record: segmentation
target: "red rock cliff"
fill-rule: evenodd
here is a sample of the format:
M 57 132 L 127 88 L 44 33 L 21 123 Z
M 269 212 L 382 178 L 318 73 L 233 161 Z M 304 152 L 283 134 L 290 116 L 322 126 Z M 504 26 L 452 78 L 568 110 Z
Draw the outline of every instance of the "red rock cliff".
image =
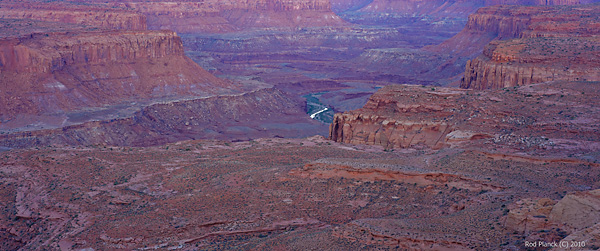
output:
M 220 92 L 230 85 L 204 70 L 184 55 L 181 40 L 174 32 L 168 31 L 80 31 L 36 33 L 21 37 L 5 38 L 0 41 L 0 83 L 2 87 L 0 93 L 0 120 L 7 123 L 18 115 L 51 113 L 124 102 L 130 100 L 157 98 L 175 95 L 203 95 Z
M 520 22 L 504 22 L 505 25 L 492 25 L 492 27 L 505 27 L 495 31 L 501 37 L 514 39 L 492 42 L 484 49 L 484 53 L 475 59 L 467 63 L 465 74 L 461 84 L 462 88 L 483 89 L 510 87 L 555 80 L 568 80 L 573 81 L 580 80 L 595 81 L 600 80 L 600 72 L 597 71 L 599 63 L 598 58 L 599 42 L 596 36 L 600 30 L 600 23 L 596 18 L 600 12 L 600 6 L 591 5 L 577 8 L 568 6 L 556 7 L 492 7 L 484 9 L 471 17 L 475 19 L 481 19 L 478 24 L 486 23 L 490 15 L 480 15 L 500 9 L 500 16 L 507 15 L 509 20 L 514 20 L 513 16 L 519 17 Z M 480 25 L 476 27 L 485 27 Z
M 445 145 L 445 136 L 454 130 L 453 125 L 438 118 L 450 115 L 451 103 L 417 103 L 410 99 L 418 93 L 424 87 L 410 86 L 389 86 L 383 88 L 373 95 L 370 98 L 363 108 L 357 110 L 335 114 L 333 122 L 330 126 L 330 139 L 339 142 L 355 144 L 381 145 L 387 148 L 404 148 L 416 145 L 423 145 L 435 148 L 439 148 Z M 436 97 L 427 92 L 422 95 Z M 460 93 L 449 93 L 451 97 Z M 423 118 L 421 114 L 428 114 L 427 118 Z
M 509 6 L 495 6 L 478 9 L 474 14 L 469 15 L 468 20 L 463 30 L 453 37 L 438 45 L 425 48 L 428 50 L 440 53 L 445 53 L 450 52 L 455 55 L 464 56 L 473 58 L 480 54 L 483 47 L 494 39 L 501 38 L 505 39 L 518 37 L 531 23 L 531 12 L 538 12 L 538 7 L 528 7 L 516 8 Z
M 418 146 L 432 148 L 439 148 L 451 146 L 467 146 L 490 149 L 510 147 L 522 152 L 544 149 L 555 152 L 560 156 L 569 151 L 578 151 L 560 143 L 569 141 L 584 145 L 588 142 L 600 140 L 593 117 L 598 117 L 595 106 L 598 82 L 554 82 L 506 90 L 480 91 L 460 89 L 405 85 L 384 87 L 372 96 L 362 109 L 335 114 L 333 122 L 330 126 L 330 140 L 353 144 L 381 145 L 386 148 L 404 148 Z M 586 105 L 573 106 L 574 103 Z
M 533 39 L 518 39 L 507 41 L 496 41 L 487 46 L 483 54 L 475 59 L 467 63 L 465 74 L 461 84 L 462 88 L 479 89 L 495 89 L 518 86 L 557 80 L 580 81 L 600 81 L 600 71 L 597 70 L 600 65 L 600 40 L 596 38 L 535 38 Z
M 436 9 L 443 14 L 453 13 L 454 17 L 458 17 L 470 13 L 474 13 L 468 16 L 468 20 L 463 30 L 450 39 L 439 45 L 427 47 L 427 50 L 438 52 L 451 52 L 458 55 L 473 58 L 481 53 L 481 49 L 488 43 L 497 38 L 506 39 L 520 37 L 523 32 L 527 31 L 528 27 L 542 21 L 537 19 L 540 12 L 551 11 L 551 7 L 544 7 L 542 6 L 565 5 L 577 5 L 598 2 L 598 0 L 532 0 L 528 1 L 506 0 L 487 0 L 485 1 L 458 1 L 454 3 L 445 3 L 441 9 Z M 531 5 L 518 7 L 512 6 L 493 6 L 491 5 Z M 486 6 L 491 6 L 491 7 L 480 8 Z M 531 6 L 538 5 L 538 7 Z
M 138 30 L 144 30 L 147 28 L 145 16 L 135 12 L 110 8 L 102 8 L 94 6 L 81 6 L 57 3 L 22 2 L 17 4 L 9 3 L 0 3 L 0 18 L 9 19 L 28 19 L 52 22 L 70 23 L 98 27 L 113 29 Z

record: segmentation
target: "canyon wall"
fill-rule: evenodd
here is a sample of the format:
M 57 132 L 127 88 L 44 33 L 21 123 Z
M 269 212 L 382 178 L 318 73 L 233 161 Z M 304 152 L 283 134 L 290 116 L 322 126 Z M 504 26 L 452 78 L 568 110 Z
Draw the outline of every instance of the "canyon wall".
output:
M 580 81 L 600 81 L 600 76 L 598 55 L 600 55 L 600 41 L 596 38 L 537 38 L 533 39 L 518 39 L 507 41 L 496 41 L 487 46 L 482 55 L 467 63 L 465 74 L 460 87 L 474 89 L 495 89 L 533 84 L 557 80 Z
M 531 236 L 526 238 L 526 242 L 541 238 L 546 238 L 550 237 L 558 240 L 562 239 L 561 243 L 578 243 L 583 242 L 583 246 L 597 246 L 600 234 L 599 230 L 600 224 L 596 223 L 600 220 L 600 190 L 589 190 L 579 191 L 567 194 L 557 202 L 548 198 L 534 199 L 529 198 L 521 200 L 509 206 L 509 210 L 504 224 L 507 230 L 526 235 Z M 553 231 L 559 228 L 563 233 L 557 233 Z M 541 236 L 537 233 L 550 233 Z M 555 237 L 552 235 L 559 235 Z
M 51 22 L 70 23 L 112 29 L 137 30 L 143 30 L 147 29 L 146 18 L 144 15 L 131 11 L 122 10 L 111 8 L 103 8 L 96 6 L 82 6 L 67 4 L 63 4 L 59 2 L 52 3 L 32 2 L 26 2 L 12 3 L 8 2 L 0 3 L 0 18 L 5 19 L 30 19 Z
M 401 73 L 410 76 L 416 84 L 428 82 L 429 84 L 459 86 L 468 60 L 474 59 L 488 43 L 495 39 L 508 39 L 518 37 L 531 26 L 542 20 L 537 20 L 534 14 L 543 11 L 550 11 L 552 7 L 532 5 L 577 5 L 594 1 L 443 1 L 396 1 L 374 0 L 368 5 L 358 10 L 339 13 L 342 17 L 354 23 L 379 25 L 391 27 L 402 27 L 404 33 L 411 34 L 412 29 L 418 33 L 413 36 L 421 38 L 424 42 L 427 38 L 438 38 L 439 42 L 417 46 L 418 50 L 388 50 L 392 57 L 400 58 L 386 65 L 377 60 L 357 60 L 361 62 L 368 62 L 370 68 L 384 69 L 388 73 Z M 530 5 L 518 8 L 506 5 Z M 484 6 L 503 4 L 502 6 L 486 7 Z M 549 25 L 545 29 L 550 30 L 553 28 Z M 542 26 L 536 30 L 543 30 Z M 368 52 L 365 56 L 374 53 Z
M 4 38 L 0 42 L 0 84 L 2 88 L 0 95 L 0 125 L 7 126 L 6 123 L 20 116 L 59 113 L 90 107 L 116 104 L 128 101 L 143 100 L 181 95 L 200 96 L 222 93 L 229 93 L 230 84 L 213 76 L 204 70 L 184 55 L 181 39 L 172 31 L 93 31 L 93 29 L 71 29 L 67 31 L 34 33 L 25 36 Z
M 101 3 L 107 6 L 137 11 L 146 15 L 149 29 L 168 29 L 183 33 L 217 32 L 229 32 L 257 28 L 285 27 L 290 28 L 318 26 L 328 26 L 344 24 L 336 14 L 331 11 L 331 3 L 327 0 L 312 0 L 308 1 L 292 0 L 285 1 L 275 0 L 229 1 L 173 1 L 169 2 L 159 1 L 130 1 L 126 2 L 116 1 L 107 2 L 92 0 L 82 0 L 81 2 Z
M 424 50 L 440 53 L 448 52 L 452 54 L 473 58 L 480 54 L 483 47 L 495 39 L 509 39 L 518 37 L 533 23 L 532 19 L 536 13 L 551 10 L 545 7 L 533 7 L 495 6 L 478 9 L 476 12 L 468 16 L 468 20 L 463 28 L 458 34 L 438 45 L 427 47 Z
M 482 55 L 467 63 L 464 79 L 461 82 L 461 87 L 475 89 L 493 89 L 531 84 L 554 80 L 564 80 L 575 81 L 579 80 L 592 81 L 600 80 L 600 72 L 597 71 L 598 65 L 599 42 L 596 36 L 600 28 L 599 21 L 595 18 L 600 12 L 600 7 L 595 4 L 583 7 L 562 6 L 558 7 L 528 7 L 498 6 L 482 9 L 470 17 L 470 25 L 465 30 L 477 30 L 497 35 L 500 41 L 495 41 L 486 46 Z
M 115 29 L 142 30 L 148 28 L 155 30 L 171 30 L 181 33 L 220 32 L 228 32 L 259 28 L 267 28 L 276 27 L 291 28 L 321 26 L 338 26 L 344 23 L 331 9 L 331 3 L 327 0 L 312 0 L 308 1 L 294 0 L 285 0 L 219 1 L 215 0 L 207 1 L 112 1 L 84 0 L 74 1 L 70 3 L 56 2 L 47 3 L 42 1 L 31 0 L 23 2 L 8 1 L 0 5 L 0 18 L 27 19 L 56 22 L 71 23 Z
M 374 93 L 362 109 L 335 114 L 333 122 L 330 126 L 330 133 L 329 138 L 334 141 L 355 144 L 381 145 L 387 148 L 404 148 L 419 145 L 435 148 L 444 147 L 446 135 L 456 129 L 454 125 L 442 119 L 451 115 L 450 111 L 455 104 L 441 102 L 417 103 L 410 99 L 425 87 L 409 86 L 387 86 Z M 427 92 L 423 95 L 435 98 L 436 94 Z M 454 94 L 451 90 L 448 95 L 452 97 L 461 93 Z
M 51 73 L 70 65 L 86 64 L 91 65 L 104 64 L 112 62 L 132 63 L 141 58 L 159 58 L 173 55 L 178 56 L 183 55 L 183 48 L 180 39 L 173 32 L 163 31 L 159 32 L 139 31 L 124 31 L 120 32 L 104 31 L 103 32 L 59 33 L 35 33 L 23 38 L 6 39 L 2 45 L 3 54 L 0 60 L 2 71 L 12 71 L 18 73 Z
M 596 102 L 598 82 L 556 82 L 504 90 L 488 91 L 477 91 L 454 88 L 447 88 L 405 85 L 399 86 L 386 86 L 372 96 L 362 109 L 335 114 L 329 137 L 333 141 L 355 144 L 379 145 L 388 149 L 397 148 L 422 147 L 435 149 L 458 146 L 491 149 L 517 149 L 521 152 L 540 151 L 562 155 L 570 151 L 579 151 L 567 145 L 572 143 L 577 149 L 596 148 L 600 146 L 590 143 L 600 140 L 597 133 L 600 128 L 595 124 L 598 120 Z
M 156 0 L 152 0 L 148 1 L 144 0 L 128 0 L 124 1 L 118 0 L 74 0 L 73 3 L 124 3 L 129 6 L 133 6 L 137 3 L 167 3 L 162 6 L 180 6 L 190 4 L 199 8 L 199 11 L 214 10 L 240 9 L 257 10 L 289 11 L 290 10 L 331 10 L 331 5 L 329 0 L 220 0 L 176 0 L 172 1 Z

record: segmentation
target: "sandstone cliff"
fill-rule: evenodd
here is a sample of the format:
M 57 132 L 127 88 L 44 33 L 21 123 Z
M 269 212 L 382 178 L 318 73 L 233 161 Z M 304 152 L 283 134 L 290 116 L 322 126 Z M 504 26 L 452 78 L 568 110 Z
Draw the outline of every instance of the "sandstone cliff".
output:
M 3 88 L 0 92 L 0 121 L 5 124 L 19 116 L 49 114 L 77 110 L 83 108 L 117 104 L 127 101 L 144 100 L 179 95 L 205 95 L 219 93 L 230 87 L 229 83 L 215 77 L 201 68 L 184 55 L 181 40 L 174 32 L 166 31 L 95 31 L 84 29 L 66 31 L 34 33 L 25 36 L 4 38 L 0 42 L 0 84 Z
M 0 3 L 0 18 L 7 19 L 30 19 L 51 22 L 70 23 L 112 29 L 139 30 L 144 30 L 147 28 L 145 16 L 135 12 L 110 8 L 103 8 L 96 6 L 81 6 L 68 4 L 56 3 L 28 2 L 27 1 L 18 3 Z
M 439 53 L 449 52 L 453 54 L 473 58 L 481 53 L 481 49 L 490 42 L 495 39 L 507 39 L 519 37 L 522 32 L 532 23 L 531 18 L 534 13 L 538 13 L 545 7 L 527 7 L 501 6 L 495 6 L 478 9 L 475 13 L 469 15 L 468 20 L 463 30 L 456 35 L 441 44 L 425 48 L 427 50 Z
M 475 89 L 495 89 L 507 87 L 519 86 L 556 80 L 580 81 L 600 81 L 600 71 L 597 71 L 600 61 L 596 55 L 600 55 L 600 41 L 596 38 L 532 38 L 530 39 L 516 39 L 508 41 L 495 41 L 486 46 L 483 54 L 477 58 L 467 63 L 465 74 L 461 87 Z
M 573 7 L 569 6 L 555 7 L 517 7 L 501 6 L 482 9 L 470 17 L 470 23 L 462 34 L 462 38 L 470 37 L 465 34 L 475 30 L 481 32 L 489 32 L 488 38 L 497 37 L 504 40 L 493 42 L 486 46 L 482 55 L 467 63 L 464 77 L 461 83 L 461 87 L 475 89 L 493 89 L 531 84 L 554 80 L 566 80 L 573 81 L 580 80 L 595 81 L 600 79 L 600 74 L 597 70 L 598 40 L 595 35 L 599 32 L 596 17 L 600 11 L 600 7 L 595 4 L 583 7 Z M 449 46 L 457 41 L 448 41 L 445 46 Z
M 417 86 L 388 86 L 381 89 L 371 97 L 364 107 L 357 110 L 336 114 L 330 128 L 330 139 L 339 142 L 354 144 L 380 145 L 386 148 L 402 148 L 418 146 L 429 148 L 454 147 L 480 147 L 484 149 L 513 149 L 522 153 L 533 152 L 563 156 L 572 150 L 574 154 L 579 149 L 596 149 L 594 142 L 600 140 L 595 130 L 599 130 L 595 124 L 598 118 L 595 98 L 598 82 L 553 82 L 525 87 L 491 91 L 476 91 L 460 89 Z M 571 142 L 578 146 L 572 149 L 566 142 Z
M 334 141 L 355 144 L 381 145 L 387 148 L 404 148 L 416 145 L 423 145 L 435 148 L 444 147 L 446 136 L 455 129 L 453 124 L 443 118 L 452 115 L 453 104 L 441 102 L 419 102 L 412 99 L 416 95 L 422 96 L 426 96 L 425 100 L 434 99 L 444 101 L 444 96 L 452 98 L 465 93 L 445 89 L 442 93 L 448 92 L 439 96 L 434 92 L 426 92 L 425 87 L 411 86 L 389 86 L 383 88 L 373 95 L 364 107 L 360 109 L 339 114 L 335 114 L 333 122 L 330 126 L 330 139 Z M 426 118 L 420 114 L 429 114 Z M 424 92 L 420 95 L 420 90 Z

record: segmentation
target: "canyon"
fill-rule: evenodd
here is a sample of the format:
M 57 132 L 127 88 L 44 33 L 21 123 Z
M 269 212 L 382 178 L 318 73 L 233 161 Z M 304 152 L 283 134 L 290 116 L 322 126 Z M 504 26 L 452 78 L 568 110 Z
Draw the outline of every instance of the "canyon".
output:
M 441 0 L 422 1 L 416 0 L 401 0 L 397 1 L 391 0 L 362 0 L 350 1 L 336 0 L 332 2 L 333 8 L 345 18 L 357 23 L 369 24 L 384 21 L 390 24 L 394 24 L 409 22 L 427 22 L 438 25 L 443 24 L 443 25 L 452 24 L 452 27 L 462 29 L 461 22 L 464 26 L 464 19 L 470 14 L 474 13 L 477 9 L 488 6 L 499 5 L 570 5 L 589 4 L 597 1 L 591 0 L 520 0 L 453 0 L 455 1 Z
M 0 250 L 58 249 L 63 250 L 163 249 L 172 250 L 262 249 L 267 250 L 387 250 L 527 250 L 529 243 L 569 242 L 579 248 L 598 249 L 600 204 L 600 119 L 597 39 L 599 6 L 592 0 L 488 0 L 426 1 L 356 0 L 144 1 L 138 0 L 14 1 L 0 1 L 0 209 Z
M 50 22 L 58 21 L 84 26 L 88 29 L 99 27 L 106 29 L 143 30 L 171 29 L 179 33 L 187 56 L 211 73 L 234 82 L 250 83 L 241 88 L 247 90 L 277 85 L 282 91 L 292 91 L 285 87 L 312 82 L 340 90 L 354 90 L 350 99 L 346 92 L 330 92 L 330 98 L 318 100 L 335 113 L 360 108 L 375 89 L 388 84 L 407 83 L 433 85 L 458 85 L 466 64 L 476 69 L 466 73 L 465 80 L 483 81 L 494 73 L 475 74 L 490 68 L 477 60 L 467 61 L 479 55 L 479 49 L 496 37 L 514 36 L 523 28 L 503 26 L 502 15 L 510 17 L 529 14 L 508 13 L 492 14 L 495 10 L 475 14 L 467 21 L 467 15 L 479 7 L 494 4 L 515 4 L 509 1 L 498 2 L 490 1 L 432 1 L 425 5 L 410 0 L 400 3 L 382 1 L 364 2 L 293 1 L 207 2 L 185 1 L 172 2 L 152 1 L 105 2 L 99 1 L 79 1 L 75 4 L 30 2 L 23 4 L 7 1 L 2 3 L 1 14 L 4 18 L 27 18 Z M 14 122 L 18 109 L 10 108 L 13 112 L 5 112 L 2 126 L 6 131 L 38 129 L 72 125 L 64 120 L 73 107 L 96 107 L 125 101 L 123 97 L 100 102 L 78 92 L 96 90 L 87 85 L 85 90 L 76 90 L 73 95 L 82 97 L 66 97 L 59 100 L 46 100 L 47 95 L 39 94 L 10 103 L 38 113 L 61 113 L 47 118 L 23 116 Z M 163 99 L 167 96 L 179 95 L 204 97 L 216 94 L 230 94 L 239 91 L 226 83 L 205 73 L 199 74 L 204 79 L 190 79 L 191 74 L 183 73 L 186 80 L 174 87 L 149 84 L 146 88 L 164 89 L 162 94 L 143 95 L 126 100 L 138 102 L 149 97 Z M 352 25 L 353 19 L 340 19 L 350 12 L 366 18 L 368 13 L 384 13 L 383 10 L 405 16 L 412 13 L 422 21 L 406 20 L 400 23 L 381 20 L 368 26 Z M 88 77 L 55 76 L 42 81 L 47 86 L 61 86 L 75 78 L 91 81 Z M 588 2 L 570 1 L 526 2 L 533 5 L 580 4 Z M 221 90 L 214 93 L 201 88 L 209 81 Z M 339 15 L 331 10 L 340 4 L 346 4 L 347 10 Z M 113 70 L 116 78 L 127 78 L 126 73 L 119 67 Z M 505 77 L 513 75 L 498 73 L 511 81 L 525 77 Z M 547 79 L 551 71 L 542 71 L 540 78 Z M 307 93 L 319 93 L 320 88 L 306 89 Z M 465 30 L 452 38 L 466 22 Z M 34 119 L 41 119 L 45 122 L 35 126 Z M 578 69 L 572 76 L 584 73 L 585 69 Z M 488 20 L 488 16 L 498 16 L 495 21 Z M 48 95 L 55 95 L 59 90 L 55 88 Z M 44 78 L 34 74 L 30 79 Z M 356 88 L 356 86 L 371 86 L 367 88 Z M 447 21 L 449 15 L 455 21 Z M 126 85 L 115 89 L 124 90 Z M 472 85 L 464 82 L 463 87 Z M 99 71 L 96 75 L 108 73 Z M 517 67 L 514 71 L 524 71 Z M 38 103 L 43 103 L 44 111 Z M 197 68 L 191 71 L 204 71 Z
M 467 62 L 465 73 L 459 88 L 410 85 L 392 85 L 384 87 L 371 96 L 363 108 L 335 114 L 328 139 L 345 144 L 378 146 L 389 152 L 417 149 L 440 152 L 444 149 L 459 149 L 473 152 L 494 160 L 515 161 L 545 166 L 554 163 L 577 163 L 587 166 L 572 174 L 585 176 L 590 174 L 583 170 L 598 170 L 598 137 L 596 102 L 598 82 L 596 42 L 597 26 L 597 4 L 583 7 L 575 6 L 543 7 L 497 6 L 482 8 L 470 16 L 464 30 L 443 43 L 424 48 L 432 52 L 451 49 L 458 55 L 473 57 L 479 53 L 472 49 L 486 45 L 482 54 Z M 510 241 L 499 245 L 504 249 L 527 249 L 527 243 L 567 243 L 581 249 L 597 249 L 598 225 L 585 219 L 598 217 L 598 190 L 588 190 L 596 187 L 597 183 L 589 183 L 579 192 L 566 195 L 560 200 L 533 194 L 501 206 L 504 210 L 503 216 L 496 216 L 505 230 L 524 237 L 520 246 L 511 246 Z M 457 228 L 449 232 L 443 231 L 454 226 L 446 219 L 439 221 L 427 219 L 427 223 L 412 219 L 360 219 L 333 232 L 335 236 L 368 245 L 377 245 L 408 249 L 473 249 L 467 245 L 474 241 L 470 230 L 461 236 Z M 380 174 L 355 170 L 351 176 L 345 167 L 333 166 L 328 172 L 318 171 L 317 177 L 368 177 L 383 180 L 405 180 L 405 175 L 379 169 Z M 556 184 L 563 181 L 536 178 L 528 181 L 538 185 L 542 182 Z M 413 183 L 424 185 L 413 172 Z M 527 178 L 537 175 L 527 172 Z M 558 190 L 548 189 L 560 195 Z

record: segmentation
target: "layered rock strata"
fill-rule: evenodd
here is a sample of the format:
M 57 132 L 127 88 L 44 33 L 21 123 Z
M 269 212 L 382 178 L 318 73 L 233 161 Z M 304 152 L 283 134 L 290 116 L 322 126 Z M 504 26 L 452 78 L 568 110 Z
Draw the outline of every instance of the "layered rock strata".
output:
M 8 2 L 0 3 L 0 18 L 5 19 L 27 19 L 51 22 L 69 23 L 111 29 L 138 30 L 143 30 L 147 29 L 146 18 L 144 15 L 131 11 L 123 10 L 112 8 L 105 8 L 97 6 L 82 6 L 70 4 L 59 3 L 31 2 L 26 1 L 24 2 L 14 3 Z
M 364 107 L 357 110 L 336 114 L 330 128 L 330 139 L 341 143 L 379 145 L 389 148 L 402 148 L 420 146 L 435 148 L 451 146 L 479 146 L 487 149 L 499 144 L 498 148 L 508 148 L 517 149 L 522 152 L 537 151 L 558 153 L 558 149 L 563 149 L 561 156 L 575 148 L 584 149 L 597 149 L 599 138 L 597 133 L 599 129 L 595 123 L 599 120 L 595 106 L 598 82 L 554 82 L 525 87 L 491 91 L 477 91 L 449 88 L 438 88 L 419 86 L 388 86 L 381 89 L 371 97 Z
M 461 82 L 461 87 L 473 89 L 496 89 L 506 87 L 518 86 L 555 80 L 583 81 L 596 81 L 600 79 L 600 74 L 597 70 L 598 66 L 599 42 L 597 38 L 599 23 L 596 17 L 600 11 L 600 7 L 596 5 L 590 5 L 583 7 L 564 6 L 560 7 L 518 7 L 500 6 L 483 9 L 470 17 L 470 21 L 462 35 L 452 39 L 456 40 L 469 37 L 465 34 L 474 30 L 480 32 L 488 32 L 488 38 L 498 37 L 505 40 L 494 41 L 486 46 L 482 54 L 467 64 L 464 77 Z M 448 46 L 453 41 L 448 41 Z
M 467 63 L 465 75 L 460 87 L 474 89 L 497 89 L 501 88 L 527 85 L 557 80 L 580 81 L 600 81 L 600 73 L 598 69 L 600 62 L 598 55 L 600 55 L 600 39 L 593 37 L 569 38 L 561 37 L 537 38 L 517 39 L 506 41 L 495 41 L 486 46 L 483 54 L 475 59 Z
M 216 32 L 228 32 L 259 28 L 285 27 L 289 28 L 339 25 L 344 23 L 336 14 L 332 12 L 330 2 L 326 0 L 314 0 L 306 1 L 294 0 L 290 1 L 270 0 L 235 1 L 222 1 L 212 0 L 210 1 L 177 1 L 167 2 L 155 1 L 151 2 L 141 1 L 130 1 L 125 3 L 117 1 L 106 3 L 107 6 L 122 8 L 137 11 L 145 15 L 150 29 L 168 29 L 183 33 Z M 79 2 L 94 2 L 101 3 L 105 1 L 83 0 Z
M 64 31 L 33 33 L 12 37 L 5 37 L 0 40 L 0 85 L 4 87 L 0 92 L 0 121 L 6 123 L 20 116 L 58 113 L 99 106 L 178 95 L 205 95 L 228 92 L 224 89 L 231 87 L 229 83 L 219 79 L 204 70 L 185 56 L 180 38 L 172 31 L 93 31 L 93 29 L 69 29 Z
M 409 13 L 435 15 L 446 15 L 450 16 L 450 13 L 457 14 L 471 13 L 475 10 L 480 7 L 496 5 L 575 5 L 596 2 L 592 0 L 456 0 L 452 1 L 446 0 L 420 1 L 422 0 L 403 0 L 399 1 L 395 0 L 374 0 L 367 5 L 360 9 L 360 11 L 367 12 L 390 12 Z

